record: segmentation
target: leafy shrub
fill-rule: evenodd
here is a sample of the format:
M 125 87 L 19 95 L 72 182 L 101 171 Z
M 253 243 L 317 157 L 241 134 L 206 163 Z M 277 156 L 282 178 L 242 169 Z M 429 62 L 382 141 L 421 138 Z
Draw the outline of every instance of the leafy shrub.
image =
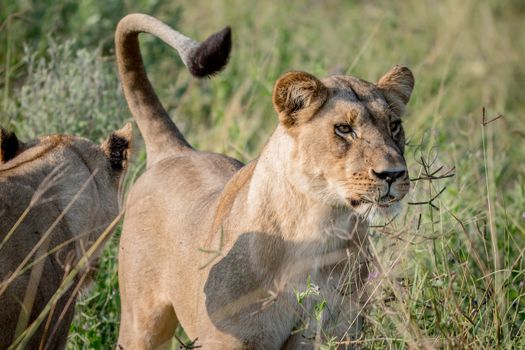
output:
M 56 133 L 72 134 L 87 137 L 95 141 L 100 141 L 111 131 L 119 128 L 128 114 L 126 105 L 119 87 L 119 83 L 113 61 L 100 57 L 98 50 L 92 50 L 82 49 L 74 51 L 74 41 L 70 40 L 62 43 L 50 39 L 50 45 L 47 51 L 47 56 L 39 58 L 26 47 L 24 60 L 27 65 L 27 77 L 17 96 L 17 102 L 10 104 L 9 113 L 18 132 L 25 138 L 34 138 L 40 135 Z

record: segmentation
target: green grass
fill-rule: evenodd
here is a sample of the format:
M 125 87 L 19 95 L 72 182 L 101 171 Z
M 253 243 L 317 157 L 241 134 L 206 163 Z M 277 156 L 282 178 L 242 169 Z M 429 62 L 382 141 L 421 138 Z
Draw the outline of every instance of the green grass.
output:
M 170 1 L 108 2 L 59 0 L 34 2 L 2 2 L 0 9 L 0 123 L 27 137 L 56 131 L 83 135 L 98 140 L 130 118 L 119 91 L 112 46 L 112 34 L 118 19 L 128 12 L 140 11 L 153 14 L 200 40 L 227 24 L 232 26 L 234 44 L 231 60 L 225 71 L 211 80 L 193 81 L 173 52 L 155 38 L 142 37 L 148 72 L 166 107 L 193 145 L 197 148 L 221 152 L 246 160 L 255 157 L 277 122 L 270 99 L 274 80 L 287 70 L 304 70 L 322 77 L 337 71 L 374 81 L 398 62 L 412 68 L 417 81 L 404 123 L 410 142 L 405 153 L 413 179 L 442 168 L 437 175 L 451 171 L 455 176 L 441 179 L 414 181 L 408 202 L 426 202 L 444 189 L 432 204 L 410 205 L 403 217 L 385 229 L 373 232 L 370 239 L 382 273 L 375 278 L 379 286 L 372 294 L 362 346 L 372 349 L 421 347 L 459 349 L 525 348 L 524 322 L 525 318 L 524 282 L 525 212 L 525 94 L 525 4 L 521 1 L 417 1 L 390 2 L 330 1 L 252 2 L 237 0 L 205 1 Z M 108 244 L 94 285 L 78 304 L 68 349 L 101 349 L 115 346 L 119 312 L 116 270 L 117 233 Z M 134 175 L 144 167 L 144 151 L 139 151 L 131 170 Z M 487 120 L 501 113 L 505 116 L 482 127 L 482 107 L 486 108 Z

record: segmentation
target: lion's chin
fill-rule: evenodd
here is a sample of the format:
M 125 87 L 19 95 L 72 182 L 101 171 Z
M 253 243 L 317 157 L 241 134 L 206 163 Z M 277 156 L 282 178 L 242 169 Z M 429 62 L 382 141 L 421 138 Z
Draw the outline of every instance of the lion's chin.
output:
M 351 203 L 351 207 L 361 216 L 368 221 L 369 225 L 378 226 L 384 225 L 389 223 L 397 216 L 402 212 L 403 206 L 402 202 L 397 201 L 385 205 L 369 203 L 362 203 L 364 202 L 356 203 L 357 202 Z

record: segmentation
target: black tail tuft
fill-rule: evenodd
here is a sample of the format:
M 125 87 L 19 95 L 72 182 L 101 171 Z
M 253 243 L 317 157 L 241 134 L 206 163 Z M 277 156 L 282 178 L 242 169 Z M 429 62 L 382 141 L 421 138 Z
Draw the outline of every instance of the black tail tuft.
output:
M 217 73 L 225 67 L 228 61 L 231 48 L 231 31 L 230 27 L 227 27 L 222 30 L 212 35 L 199 45 L 194 52 L 188 65 L 188 68 L 194 77 L 203 78 Z

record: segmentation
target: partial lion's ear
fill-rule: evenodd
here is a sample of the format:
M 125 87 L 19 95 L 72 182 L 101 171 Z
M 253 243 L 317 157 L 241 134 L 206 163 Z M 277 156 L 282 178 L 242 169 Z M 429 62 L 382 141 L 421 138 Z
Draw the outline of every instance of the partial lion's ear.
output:
M 125 170 L 127 167 L 129 158 L 131 153 L 132 131 L 131 123 L 127 123 L 124 127 L 114 132 L 103 142 L 101 146 L 109 161 L 111 169 L 118 171 Z
M 10 160 L 14 158 L 18 151 L 20 146 L 20 142 L 16 136 L 13 132 L 9 132 L 0 126 L 0 164 L 5 163 Z
M 273 101 L 274 107 L 278 114 L 281 123 L 285 126 L 290 127 L 309 117 L 323 105 L 327 98 L 328 94 L 328 89 L 321 81 L 312 75 L 304 72 L 295 71 L 284 74 L 276 83 L 273 90 Z
M 380 79 L 377 85 L 383 92 L 394 113 L 401 115 L 404 113 L 405 106 L 409 101 L 414 85 L 414 77 L 411 71 L 407 67 L 401 66 L 395 66 Z

